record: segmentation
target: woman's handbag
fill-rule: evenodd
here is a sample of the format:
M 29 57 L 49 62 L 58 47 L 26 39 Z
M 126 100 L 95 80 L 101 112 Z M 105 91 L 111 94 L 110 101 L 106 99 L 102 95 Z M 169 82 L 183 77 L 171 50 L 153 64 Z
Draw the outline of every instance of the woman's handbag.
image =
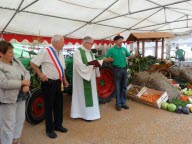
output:
M 17 97 L 17 102 L 24 101 L 28 99 L 31 95 L 30 90 L 29 92 L 25 92 L 25 94 L 22 90 L 23 87 L 22 86 Z M 19 62 L 15 59 L 13 59 L 16 63 L 20 66 Z M 23 74 L 22 76 L 21 74 L 21 80 L 25 79 L 24 78 Z M 21 68 L 22 68 L 22 67 L 21 66 Z
M 18 95 L 17 98 L 17 102 L 24 101 L 28 99 L 31 95 L 30 91 L 25 93 L 23 92 L 21 91 L 23 90 L 20 90 Z

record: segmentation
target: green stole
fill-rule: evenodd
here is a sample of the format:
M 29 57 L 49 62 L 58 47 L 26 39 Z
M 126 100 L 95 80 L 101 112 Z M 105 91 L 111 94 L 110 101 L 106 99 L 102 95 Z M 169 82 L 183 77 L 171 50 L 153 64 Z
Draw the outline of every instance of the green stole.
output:
M 84 92 L 85 100 L 86 107 L 93 107 L 93 104 L 92 91 L 91 81 L 86 81 L 88 80 L 83 79 L 84 88 Z M 81 48 L 79 48 L 80 54 L 81 54 L 82 62 L 86 65 L 88 65 L 88 61 L 84 50 Z M 93 54 L 91 50 L 90 53 L 93 60 Z

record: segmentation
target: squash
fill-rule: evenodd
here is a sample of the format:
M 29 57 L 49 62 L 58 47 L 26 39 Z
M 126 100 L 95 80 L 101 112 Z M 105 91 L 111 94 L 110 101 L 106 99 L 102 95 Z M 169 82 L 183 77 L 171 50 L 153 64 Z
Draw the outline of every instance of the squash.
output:
M 191 113 L 192 113 L 192 106 L 189 108 Z
M 180 96 L 180 100 L 187 101 L 188 102 L 189 101 L 188 97 L 181 95 Z

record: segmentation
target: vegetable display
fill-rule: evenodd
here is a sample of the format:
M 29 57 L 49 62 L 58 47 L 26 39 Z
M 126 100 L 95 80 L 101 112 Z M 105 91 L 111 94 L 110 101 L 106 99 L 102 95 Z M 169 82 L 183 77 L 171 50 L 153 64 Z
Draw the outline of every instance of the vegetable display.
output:
M 177 98 L 173 99 L 170 101 L 169 102 L 176 105 L 177 107 L 182 106 L 180 107 L 184 107 L 188 104 L 190 104 L 190 102 L 184 101 Z
M 127 92 L 127 95 L 130 95 L 135 96 L 141 91 L 142 87 L 134 87 L 130 88 Z
M 144 94 L 139 98 L 146 100 L 146 101 L 155 102 L 159 99 L 160 95 L 156 94 Z

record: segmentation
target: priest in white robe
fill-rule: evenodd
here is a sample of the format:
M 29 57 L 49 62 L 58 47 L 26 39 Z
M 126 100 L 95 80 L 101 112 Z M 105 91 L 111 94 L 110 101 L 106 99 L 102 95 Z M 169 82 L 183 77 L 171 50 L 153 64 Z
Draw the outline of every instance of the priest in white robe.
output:
M 95 58 L 92 52 L 91 53 L 91 49 L 94 43 L 94 40 L 90 37 L 86 36 L 88 37 L 83 38 L 81 47 L 76 50 L 73 55 L 73 90 L 72 95 L 71 114 L 71 118 L 81 118 L 87 121 L 95 120 L 100 118 L 99 102 L 98 97 L 96 81 L 96 76 L 99 77 L 100 75 L 99 68 L 92 65 L 87 65 L 87 62 L 94 60 Z

